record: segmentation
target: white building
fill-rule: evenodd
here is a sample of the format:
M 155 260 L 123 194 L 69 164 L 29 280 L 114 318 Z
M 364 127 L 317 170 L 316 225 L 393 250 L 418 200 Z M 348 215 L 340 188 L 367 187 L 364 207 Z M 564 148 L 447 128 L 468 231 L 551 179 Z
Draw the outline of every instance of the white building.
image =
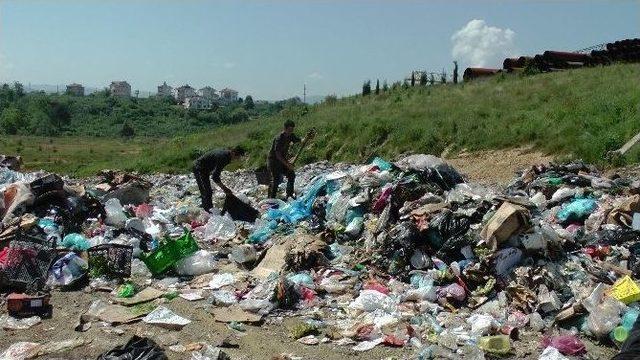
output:
M 66 92 L 68 95 L 79 96 L 84 96 L 84 91 L 85 91 L 84 87 L 81 84 L 73 83 L 66 86 Z
M 219 97 L 215 89 L 209 86 L 206 86 L 198 90 L 198 96 L 213 100 L 217 99 Z
M 184 103 L 184 107 L 188 109 L 193 109 L 197 110 L 210 109 L 212 108 L 213 103 L 212 99 L 203 97 L 204 96 L 193 96 L 185 99 Z
M 194 88 L 193 88 L 187 84 L 186 85 L 178 87 L 179 88 L 174 89 L 174 97 L 176 98 L 177 102 L 181 104 L 185 102 L 186 99 L 192 97 L 196 96 L 196 92 Z
M 170 86 L 166 84 L 168 83 L 164 82 L 163 83 L 163 84 L 157 87 L 157 95 L 160 96 L 164 96 L 169 97 L 173 96 L 173 92 L 172 94 L 173 88 Z
M 114 81 L 110 84 L 109 89 L 110 91 L 112 96 L 123 97 L 130 97 L 131 95 L 131 86 L 125 81 Z
M 220 98 L 223 102 L 228 103 L 234 102 L 238 100 L 238 92 L 234 90 L 229 88 L 225 88 L 220 91 Z

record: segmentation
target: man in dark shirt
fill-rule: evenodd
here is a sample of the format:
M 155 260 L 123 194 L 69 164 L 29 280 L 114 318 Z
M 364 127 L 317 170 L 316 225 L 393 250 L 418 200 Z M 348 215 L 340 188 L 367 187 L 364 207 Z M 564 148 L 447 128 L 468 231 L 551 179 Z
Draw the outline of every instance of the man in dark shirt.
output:
M 231 190 L 221 182 L 220 175 L 224 167 L 232 161 L 237 159 L 245 155 L 245 150 L 239 145 L 232 149 L 219 149 L 210 151 L 201 156 L 194 162 L 193 171 L 201 196 L 201 205 L 206 211 L 210 211 L 213 206 L 212 201 L 212 197 L 213 193 L 209 176 L 226 194 L 230 194 Z
M 269 197 L 274 198 L 276 197 L 279 184 L 283 181 L 283 176 L 287 177 L 286 197 L 294 197 L 294 188 L 295 174 L 293 165 L 288 160 L 288 153 L 290 144 L 299 142 L 302 140 L 293 133 L 295 126 L 294 121 L 288 120 L 284 124 L 284 130 L 274 138 L 272 144 L 268 157 L 268 165 L 271 175 L 271 182 L 269 190 Z

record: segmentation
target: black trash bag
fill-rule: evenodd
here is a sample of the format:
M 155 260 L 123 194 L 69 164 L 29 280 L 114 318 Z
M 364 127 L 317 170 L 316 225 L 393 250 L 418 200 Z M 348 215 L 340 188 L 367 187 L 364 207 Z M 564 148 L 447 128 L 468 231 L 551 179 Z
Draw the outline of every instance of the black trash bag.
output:
M 390 230 L 388 235 L 391 240 L 396 246 L 393 248 L 401 248 L 405 249 L 414 247 L 419 239 L 419 231 L 417 227 L 413 222 L 409 221 L 399 223 Z
M 168 360 L 168 358 L 164 352 L 164 350 L 152 340 L 148 338 L 143 338 L 135 335 L 124 345 L 118 346 L 107 352 L 99 356 L 96 360 Z
M 221 214 L 224 215 L 227 211 L 232 219 L 238 221 L 244 221 L 254 223 L 259 214 L 258 210 L 257 210 L 250 205 L 242 201 L 233 194 L 227 194 L 225 200 L 222 210 Z
M 421 174 L 421 177 L 423 181 L 436 184 L 438 186 L 443 190 L 449 191 L 455 187 L 458 183 L 464 183 L 464 180 L 460 174 L 455 168 L 450 165 L 446 164 L 440 164 L 438 166 L 424 170 Z
M 61 177 L 55 174 L 49 174 L 45 176 L 37 179 L 30 183 L 30 187 L 32 192 L 36 198 L 40 197 L 44 194 L 55 191 L 62 191 L 64 186 L 64 182 Z
M 452 261 L 462 260 L 464 257 L 460 250 L 467 246 L 473 246 L 476 241 L 470 236 L 463 235 L 465 236 L 454 237 L 447 240 L 443 243 L 441 247 L 436 254 L 436 257 L 447 262 Z
M 426 236 L 429 243 L 435 250 L 440 250 L 449 239 L 460 237 L 466 234 L 471 224 L 470 218 L 464 215 L 458 215 L 448 210 L 444 210 L 432 219 L 429 225 Z
M 640 276 L 640 243 L 637 243 L 629 247 L 629 251 L 630 253 L 628 261 L 628 268 L 633 274 L 636 278 Z
M 634 360 L 640 358 L 640 316 L 635 322 L 627 338 L 623 343 L 620 348 L 620 352 L 610 360 Z
M 621 230 L 607 230 L 597 231 L 589 240 L 588 244 L 597 243 L 607 245 L 617 245 L 622 244 L 628 242 L 640 242 L 640 231 L 629 229 L 623 229 Z

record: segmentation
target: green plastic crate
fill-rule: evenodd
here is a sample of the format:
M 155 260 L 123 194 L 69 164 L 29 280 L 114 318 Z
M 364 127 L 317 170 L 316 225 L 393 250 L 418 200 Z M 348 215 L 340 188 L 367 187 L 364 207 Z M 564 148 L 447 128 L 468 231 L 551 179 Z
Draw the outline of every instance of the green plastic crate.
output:
M 154 276 L 162 273 L 174 266 L 176 262 L 194 253 L 199 249 L 197 243 L 190 232 L 186 232 L 184 235 L 177 239 L 168 239 L 164 241 L 152 252 L 143 258 L 142 260 Z

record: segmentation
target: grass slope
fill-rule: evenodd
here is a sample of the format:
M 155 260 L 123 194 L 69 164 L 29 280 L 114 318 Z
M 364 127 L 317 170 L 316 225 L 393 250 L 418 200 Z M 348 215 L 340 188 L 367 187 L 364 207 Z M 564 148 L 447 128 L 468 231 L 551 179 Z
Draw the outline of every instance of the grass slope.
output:
M 299 125 L 297 132 L 303 134 L 311 127 L 317 128 L 318 135 L 302 158 L 303 162 L 320 160 L 343 161 L 363 161 L 375 155 L 391 158 L 407 152 L 441 153 L 444 149 L 459 150 L 499 149 L 530 145 L 545 152 L 563 157 L 579 158 L 601 164 L 606 151 L 616 149 L 640 130 L 640 64 L 625 64 L 606 67 L 574 70 L 526 77 L 514 76 L 498 76 L 491 79 L 466 84 L 398 89 L 379 95 L 350 97 L 331 104 L 311 105 L 307 113 L 295 119 Z M 125 143 L 110 140 L 80 139 L 71 140 L 53 139 L 52 147 L 64 140 L 80 147 L 83 141 L 90 142 L 94 152 L 90 157 L 86 150 L 77 155 L 71 146 L 66 153 L 61 149 L 51 162 L 37 162 L 33 157 L 52 158 L 45 147 L 39 153 L 28 148 L 46 139 L 22 138 L 23 152 L 28 166 L 83 175 L 102 167 L 114 167 L 147 172 L 159 171 L 174 172 L 186 171 L 197 154 L 205 149 L 242 143 L 249 148 L 249 158 L 243 166 L 256 166 L 264 163 L 271 140 L 289 114 L 282 113 L 268 118 L 174 138 L 170 140 L 141 140 Z M 0 153 L 14 153 L 16 138 L 0 141 Z M 640 160 L 637 149 L 627 160 L 634 163 Z

